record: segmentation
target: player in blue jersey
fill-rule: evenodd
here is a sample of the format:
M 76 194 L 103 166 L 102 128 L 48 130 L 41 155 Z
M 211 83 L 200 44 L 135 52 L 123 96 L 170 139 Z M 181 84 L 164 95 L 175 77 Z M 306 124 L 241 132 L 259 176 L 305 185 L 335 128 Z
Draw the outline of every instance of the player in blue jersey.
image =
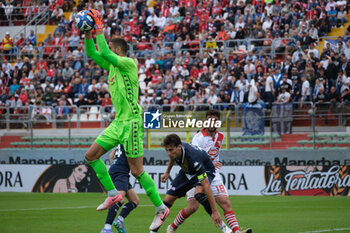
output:
M 117 219 L 114 221 L 115 218 L 119 209 L 123 204 L 119 202 L 115 204 L 108 209 L 108 214 L 106 220 L 105 225 L 101 232 L 102 233 L 113 233 L 111 228 L 112 224 L 118 231 L 118 233 L 126 233 L 124 225 L 124 219 L 128 216 L 130 212 L 136 208 L 139 203 L 139 198 L 129 182 L 130 174 L 130 169 L 123 145 L 119 144 L 110 154 L 111 165 L 109 171 L 109 175 L 110 175 L 115 186 L 118 191 L 123 197 L 124 200 L 126 198 L 130 201 L 124 205 Z
M 224 233 L 233 233 L 223 222 L 217 209 L 214 197 L 210 185 L 211 182 L 215 176 L 215 168 L 211 160 L 206 151 L 203 150 L 196 146 L 182 142 L 178 135 L 174 134 L 170 134 L 164 138 L 162 145 L 165 149 L 170 159 L 167 170 L 162 177 L 162 181 L 164 182 L 169 178 L 170 172 L 175 162 L 182 168 L 172 182 L 172 186 L 167 192 L 167 194 L 163 202 L 169 209 L 178 198 L 184 197 L 189 190 L 195 187 L 195 197 L 198 202 L 203 205 L 203 206 L 212 219 L 215 225 Z M 151 233 L 159 231 L 158 229 L 151 231 Z

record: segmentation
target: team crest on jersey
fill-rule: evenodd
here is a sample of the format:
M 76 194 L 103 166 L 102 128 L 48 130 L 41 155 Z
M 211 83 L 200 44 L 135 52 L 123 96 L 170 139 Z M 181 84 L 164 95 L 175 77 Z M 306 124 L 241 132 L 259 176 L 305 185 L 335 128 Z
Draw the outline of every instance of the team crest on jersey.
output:
M 115 81 L 117 77 L 116 78 L 116 74 L 112 79 L 108 80 L 108 83 L 111 84 Z
M 212 160 L 214 160 L 217 156 L 219 152 L 217 148 L 211 148 L 208 152 L 208 153 Z

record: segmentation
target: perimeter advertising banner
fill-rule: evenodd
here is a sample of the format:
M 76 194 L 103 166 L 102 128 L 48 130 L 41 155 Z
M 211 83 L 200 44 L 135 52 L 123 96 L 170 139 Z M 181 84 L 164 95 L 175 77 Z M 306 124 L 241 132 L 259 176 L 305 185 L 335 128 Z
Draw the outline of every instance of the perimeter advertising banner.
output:
M 280 166 L 322 166 L 343 165 L 350 166 L 350 150 L 308 150 L 300 151 L 278 150 L 239 151 L 225 150 L 221 150 L 220 155 L 220 159 L 224 166 L 269 166 L 273 165 Z M 38 149 L 28 150 L 12 150 L 0 149 L 0 164 L 31 165 L 53 165 L 57 164 L 62 165 L 76 165 L 85 163 L 84 155 L 86 151 L 85 149 L 79 149 L 69 150 L 65 149 L 59 150 Z M 144 150 L 144 165 L 147 166 L 162 165 L 167 166 L 169 159 L 165 151 L 166 150 Z M 100 158 L 109 166 L 109 159 L 108 152 Z
M 226 187 L 230 195 L 288 195 L 293 196 L 297 195 L 310 196 L 350 196 L 350 166 L 333 166 L 229 166 L 225 166 L 220 170 L 220 174 Z M 91 167 L 84 164 L 78 165 L 0 165 L 0 192 L 103 192 L 103 189 Z M 145 166 L 145 169 L 150 175 L 155 182 L 160 193 L 163 194 L 171 187 L 171 182 L 179 171 L 179 167 L 175 166 L 172 171 L 169 180 L 165 183 L 161 183 L 161 177 L 167 166 Z M 145 193 L 140 184 L 131 175 L 130 182 L 137 193 Z

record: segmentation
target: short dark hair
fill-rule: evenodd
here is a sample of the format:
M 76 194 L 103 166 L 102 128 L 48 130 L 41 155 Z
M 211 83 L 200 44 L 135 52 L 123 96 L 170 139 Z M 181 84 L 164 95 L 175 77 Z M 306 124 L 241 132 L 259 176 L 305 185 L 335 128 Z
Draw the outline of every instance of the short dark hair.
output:
M 220 118 L 220 112 L 218 110 L 214 109 L 211 109 L 206 112 L 206 117 L 210 116 L 214 116 Z
M 113 38 L 111 41 L 111 42 L 115 47 L 119 47 L 117 46 L 121 47 L 122 51 L 126 54 L 128 50 L 128 45 L 126 41 L 124 39 L 120 38 Z
M 179 136 L 176 134 L 170 134 L 166 136 L 163 141 L 162 145 L 163 147 L 170 146 L 174 146 L 176 147 L 181 144 L 181 140 Z

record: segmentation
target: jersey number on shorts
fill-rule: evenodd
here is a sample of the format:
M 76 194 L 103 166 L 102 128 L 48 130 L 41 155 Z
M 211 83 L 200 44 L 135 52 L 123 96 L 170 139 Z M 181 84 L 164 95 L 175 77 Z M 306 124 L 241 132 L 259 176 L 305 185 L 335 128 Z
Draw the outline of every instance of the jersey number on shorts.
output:
M 216 186 L 217 191 L 220 193 L 225 193 L 225 189 L 224 185 L 219 185 L 221 186 Z

